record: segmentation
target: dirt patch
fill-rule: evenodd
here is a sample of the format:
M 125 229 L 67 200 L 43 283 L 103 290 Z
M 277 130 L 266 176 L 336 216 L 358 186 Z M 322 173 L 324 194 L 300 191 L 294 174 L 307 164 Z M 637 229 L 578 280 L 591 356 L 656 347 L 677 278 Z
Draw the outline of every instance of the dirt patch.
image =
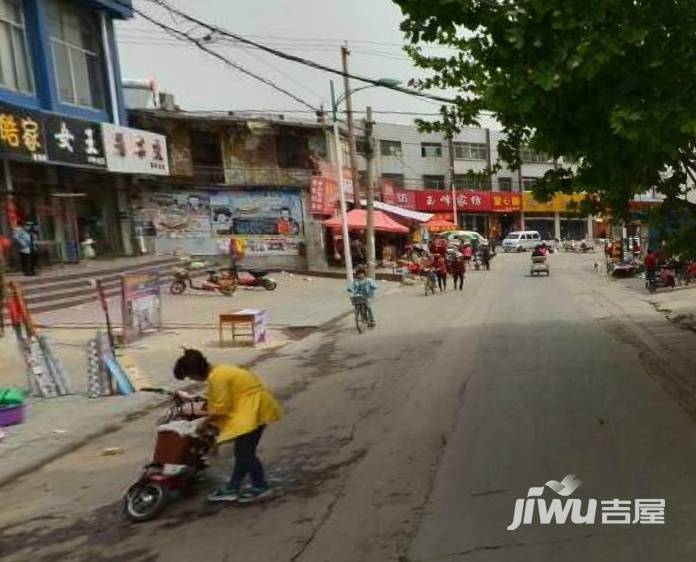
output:
M 282 331 L 287 338 L 292 341 L 297 341 L 302 339 L 318 331 L 320 329 L 316 326 L 289 326 L 282 329 Z

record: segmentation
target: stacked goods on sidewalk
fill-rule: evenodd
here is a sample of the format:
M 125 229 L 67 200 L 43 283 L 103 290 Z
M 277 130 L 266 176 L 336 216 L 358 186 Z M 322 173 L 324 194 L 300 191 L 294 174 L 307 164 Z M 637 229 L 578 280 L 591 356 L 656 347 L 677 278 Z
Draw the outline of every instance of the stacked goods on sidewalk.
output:
M 24 421 L 25 413 L 25 391 L 14 388 L 0 388 L 0 427 L 4 427 L 19 424 Z
M 47 398 L 66 395 L 70 394 L 63 367 L 54 352 L 47 336 L 40 335 L 29 311 L 26 306 L 21 290 L 15 282 L 8 282 L 7 287 L 7 302 L 9 310 L 11 323 L 27 367 L 28 390 L 32 395 Z

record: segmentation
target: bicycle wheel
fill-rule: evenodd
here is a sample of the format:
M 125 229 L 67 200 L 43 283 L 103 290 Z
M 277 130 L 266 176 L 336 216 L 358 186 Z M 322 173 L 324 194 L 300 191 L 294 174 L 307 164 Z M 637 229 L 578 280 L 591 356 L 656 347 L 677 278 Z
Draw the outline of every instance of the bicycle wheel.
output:
M 354 307 L 354 312 L 356 328 L 359 333 L 363 333 L 363 320 L 362 316 L 361 305 L 357 304 Z

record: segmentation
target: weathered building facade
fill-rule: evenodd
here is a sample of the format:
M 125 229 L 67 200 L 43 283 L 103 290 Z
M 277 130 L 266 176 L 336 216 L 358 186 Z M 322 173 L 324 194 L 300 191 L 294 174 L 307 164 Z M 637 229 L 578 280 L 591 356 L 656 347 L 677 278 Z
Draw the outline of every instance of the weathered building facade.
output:
M 130 113 L 131 121 L 138 127 L 166 135 L 168 139 L 171 177 L 142 181 L 131 197 L 131 210 L 136 234 L 148 250 L 163 253 L 177 252 L 219 257 L 227 253 L 232 239 L 242 253 L 244 266 L 290 269 L 325 268 L 324 238 L 320 220 L 310 213 L 310 185 L 312 177 L 320 175 L 323 164 L 329 161 L 332 152 L 330 132 L 325 124 L 307 121 L 290 121 L 280 118 L 262 117 L 254 118 L 224 113 L 137 109 Z

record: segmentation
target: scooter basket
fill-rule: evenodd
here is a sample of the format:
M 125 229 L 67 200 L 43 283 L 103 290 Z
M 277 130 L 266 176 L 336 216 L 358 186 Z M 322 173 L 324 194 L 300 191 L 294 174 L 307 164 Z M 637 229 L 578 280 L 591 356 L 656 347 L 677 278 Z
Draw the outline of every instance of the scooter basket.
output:
M 163 464 L 191 465 L 195 463 L 196 457 L 196 453 L 197 439 L 192 436 L 183 436 L 173 431 L 158 431 L 156 445 L 153 461 L 154 464 Z

